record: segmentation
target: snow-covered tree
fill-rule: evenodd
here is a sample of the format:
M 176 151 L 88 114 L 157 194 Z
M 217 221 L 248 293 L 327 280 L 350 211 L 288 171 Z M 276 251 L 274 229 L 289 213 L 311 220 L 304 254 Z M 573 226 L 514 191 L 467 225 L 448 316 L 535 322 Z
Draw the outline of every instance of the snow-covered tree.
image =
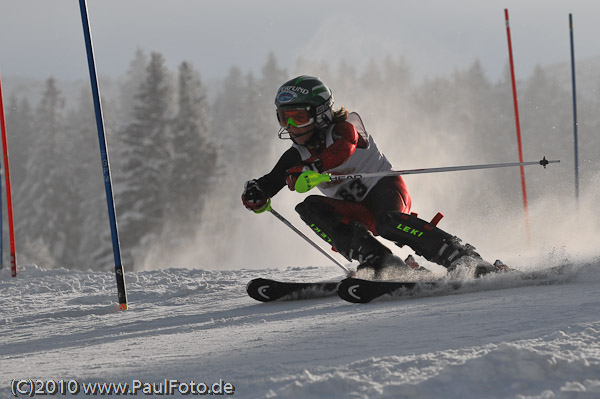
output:
M 192 227 L 197 222 L 205 200 L 213 182 L 212 177 L 215 171 L 217 151 L 208 133 L 208 104 L 205 91 L 199 75 L 187 61 L 179 66 L 178 85 L 178 111 L 173 123 L 172 129 L 170 175 L 167 185 L 169 218 L 173 218 L 182 227 Z
M 14 197 L 18 198 L 21 192 L 25 178 L 27 161 L 29 157 L 33 135 L 33 110 L 28 100 L 24 98 L 20 99 L 13 94 L 8 98 L 8 105 L 5 110 L 6 114 L 7 138 L 9 151 L 11 180 Z
M 166 203 L 165 186 L 168 182 L 170 155 L 168 145 L 171 135 L 170 125 L 171 95 L 170 79 L 163 56 L 158 53 L 152 53 L 146 71 L 146 76 L 139 89 L 136 99 L 132 120 L 119 136 L 121 149 L 120 154 L 121 160 L 119 185 L 115 190 L 117 208 L 119 215 L 120 235 L 124 258 L 129 258 L 127 263 L 132 263 L 132 256 L 143 252 L 145 246 L 150 244 L 160 231 L 164 220 Z
M 142 49 L 138 48 L 135 52 L 133 58 L 130 62 L 127 72 L 120 83 L 119 96 L 118 101 L 119 105 L 117 113 L 118 125 L 119 127 L 123 124 L 127 125 L 131 117 L 134 113 L 134 108 L 137 102 L 136 99 L 139 89 L 146 77 L 146 70 L 149 61 L 147 55 Z
M 63 156 L 63 150 L 71 145 L 65 129 L 64 109 L 65 101 L 53 77 L 46 81 L 45 91 L 35 113 L 34 124 L 35 137 L 32 141 L 32 152 L 28 161 L 25 182 L 26 190 L 22 198 L 27 205 L 26 214 L 22 214 L 16 219 L 19 227 L 19 235 L 29 244 L 33 244 L 37 247 L 47 247 L 52 259 L 46 260 L 51 264 L 63 264 L 67 261 L 71 248 L 69 238 L 69 226 L 77 225 L 71 205 L 77 201 L 78 194 L 72 178 L 73 174 L 67 158 Z
M 98 135 L 92 95 L 88 86 L 80 91 L 76 107 L 68 113 L 66 131 L 71 143 L 68 153 L 70 168 L 70 173 L 73 179 L 73 185 L 77 192 L 77 196 L 71 205 L 75 225 L 70 226 L 70 243 L 73 253 L 69 260 L 74 264 L 83 265 L 95 270 L 106 269 L 112 264 L 112 244 L 107 214 L 105 190 L 100 157 L 98 149 Z

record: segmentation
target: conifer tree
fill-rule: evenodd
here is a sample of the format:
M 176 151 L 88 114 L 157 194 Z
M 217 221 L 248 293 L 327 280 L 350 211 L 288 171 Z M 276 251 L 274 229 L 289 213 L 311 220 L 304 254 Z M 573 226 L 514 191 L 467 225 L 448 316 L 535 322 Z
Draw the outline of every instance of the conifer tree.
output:
M 72 215 L 74 222 L 69 228 L 71 255 L 69 260 L 76 264 L 85 265 L 96 270 L 109 267 L 112 263 L 112 244 L 107 213 L 103 176 L 100 156 L 98 150 L 98 135 L 94 110 L 93 99 L 88 86 L 79 91 L 76 108 L 68 112 L 66 129 L 70 144 L 65 153 L 69 160 L 70 174 L 73 178 L 73 184 L 77 194 L 71 205 Z
M 28 100 L 25 98 L 20 99 L 14 95 L 10 95 L 8 102 L 8 106 L 6 110 L 7 139 L 8 139 L 10 154 L 10 162 L 11 182 L 13 190 L 13 196 L 18 199 L 23 186 L 25 177 L 27 161 L 28 160 L 31 146 L 31 141 L 34 137 L 32 124 L 33 118 L 33 110 Z M 17 206 L 18 200 L 15 204 Z
M 178 85 L 178 112 L 173 122 L 172 151 L 170 170 L 171 174 L 168 184 L 169 202 L 169 213 L 176 221 L 191 227 L 197 222 L 204 202 L 211 185 L 215 167 L 216 157 L 216 149 L 208 135 L 208 107 L 205 90 L 203 86 L 199 75 L 188 62 L 184 62 L 179 66 Z
M 128 69 L 125 76 L 120 83 L 119 98 L 119 107 L 117 115 L 119 126 L 123 123 L 127 124 L 134 112 L 134 108 L 136 105 L 136 97 L 139 91 L 139 89 L 146 77 L 146 70 L 149 61 L 147 55 L 143 50 L 138 48 L 135 52 L 133 58 L 130 62 Z
M 77 198 L 70 176 L 69 168 L 65 158 L 61 154 L 63 147 L 68 145 L 68 138 L 65 133 L 64 107 L 65 102 L 54 78 L 49 78 L 46 82 L 46 87 L 39 105 L 36 110 L 34 121 L 35 138 L 32 142 L 32 152 L 27 165 L 25 186 L 27 190 L 23 199 L 28 208 L 27 215 L 20 215 L 17 220 L 23 238 L 38 251 L 46 250 L 52 258 L 46 262 L 65 264 L 69 251 L 68 226 L 75 225 L 71 206 Z
M 146 70 L 146 74 L 137 94 L 132 121 L 120 135 L 122 164 L 119 173 L 121 178 L 116 193 L 116 203 L 119 216 L 121 241 L 124 257 L 136 257 L 136 252 L 143 253 L 145 245 L 149 245 L 160 232 L 164 219 L 167 196 L 166 186 L 168 182 L 169 152 L 168 145 L 171 133 L 170 128 L 171 92 L 169 76 L 162 54 L 152 53 Z M 131 258 L 125 263 L 134 263 Z

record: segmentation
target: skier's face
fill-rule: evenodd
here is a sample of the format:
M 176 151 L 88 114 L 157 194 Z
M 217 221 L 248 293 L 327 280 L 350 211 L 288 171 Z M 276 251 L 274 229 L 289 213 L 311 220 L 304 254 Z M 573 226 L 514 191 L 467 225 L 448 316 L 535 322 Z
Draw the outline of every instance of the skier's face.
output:
M 314 123 L 309 126 L 303 127 L 302 128 L 296 127 L 288 127 L 287 130 L 290 134 L 290 137 L 294 143 L 301 145 L 305 144 L 310 140 L 314 133 Z
M 309 106 L 301 106 L 297 107 L 285 107 L 277 110 L 277 115 L 280 126 L 289 132 L 291 138 L 296 144 L 303 145 L 311 138 L 314 132 L 314 119 L 311 114 Z

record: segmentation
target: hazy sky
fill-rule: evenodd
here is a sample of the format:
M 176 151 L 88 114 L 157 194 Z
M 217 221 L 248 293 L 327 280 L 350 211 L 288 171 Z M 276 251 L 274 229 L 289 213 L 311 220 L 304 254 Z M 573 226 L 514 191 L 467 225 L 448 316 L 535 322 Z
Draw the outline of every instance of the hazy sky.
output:
M 518 75 L 525 79 L 537 64 L 545 65 L 570 60 L 568 13 L 574 13 L 576 49 L 578 60 L 600 55 L 600 23 L 600 0 L 368 0 L 306 0 L 298 1 L 276 0 L 88 0 L 88 5 L 98 73 L 105 76 L 120 76 L 125 73 L 136 49 L 162 52 L 172 69 L 184 60 L 191 61 L 204 78 L 222 77 L 232 65 L 257 72 L 271 50 L 281 65 L 289 69 L 299 56 L 309 59 L 330 60 L 335 68 L 342 58 L 351 63 L 363 64 L 372 57 L 403 56 L 418 77 L 443 74 L 458 67 L 466 67 L 478 58 L 491 78 L 497 79 L 508 60 L 504 8 L 509 8 L 515 61 Z M 0 73 L 4 76 L 83 78 L 88 77 L 78 0 L 0 0 Z

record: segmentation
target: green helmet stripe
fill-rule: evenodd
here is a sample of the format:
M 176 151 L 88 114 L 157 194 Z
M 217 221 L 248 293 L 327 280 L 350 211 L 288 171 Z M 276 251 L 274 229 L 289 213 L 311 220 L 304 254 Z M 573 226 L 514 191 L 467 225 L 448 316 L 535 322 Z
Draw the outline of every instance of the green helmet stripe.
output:
M 305 106 L 310 107 L 311 116 L 315 119 L 315 124 L 317 128 L 322 128 L 331 123 L 333 112 L 332 108 L 334 103 L 332 91 L 317 77 L 303 75 L 294 78 L 286 82 L 279 88 L 275 97 L 275 104 L 277 108 Z M 288 120 L 288 126 L 296 126 Z

